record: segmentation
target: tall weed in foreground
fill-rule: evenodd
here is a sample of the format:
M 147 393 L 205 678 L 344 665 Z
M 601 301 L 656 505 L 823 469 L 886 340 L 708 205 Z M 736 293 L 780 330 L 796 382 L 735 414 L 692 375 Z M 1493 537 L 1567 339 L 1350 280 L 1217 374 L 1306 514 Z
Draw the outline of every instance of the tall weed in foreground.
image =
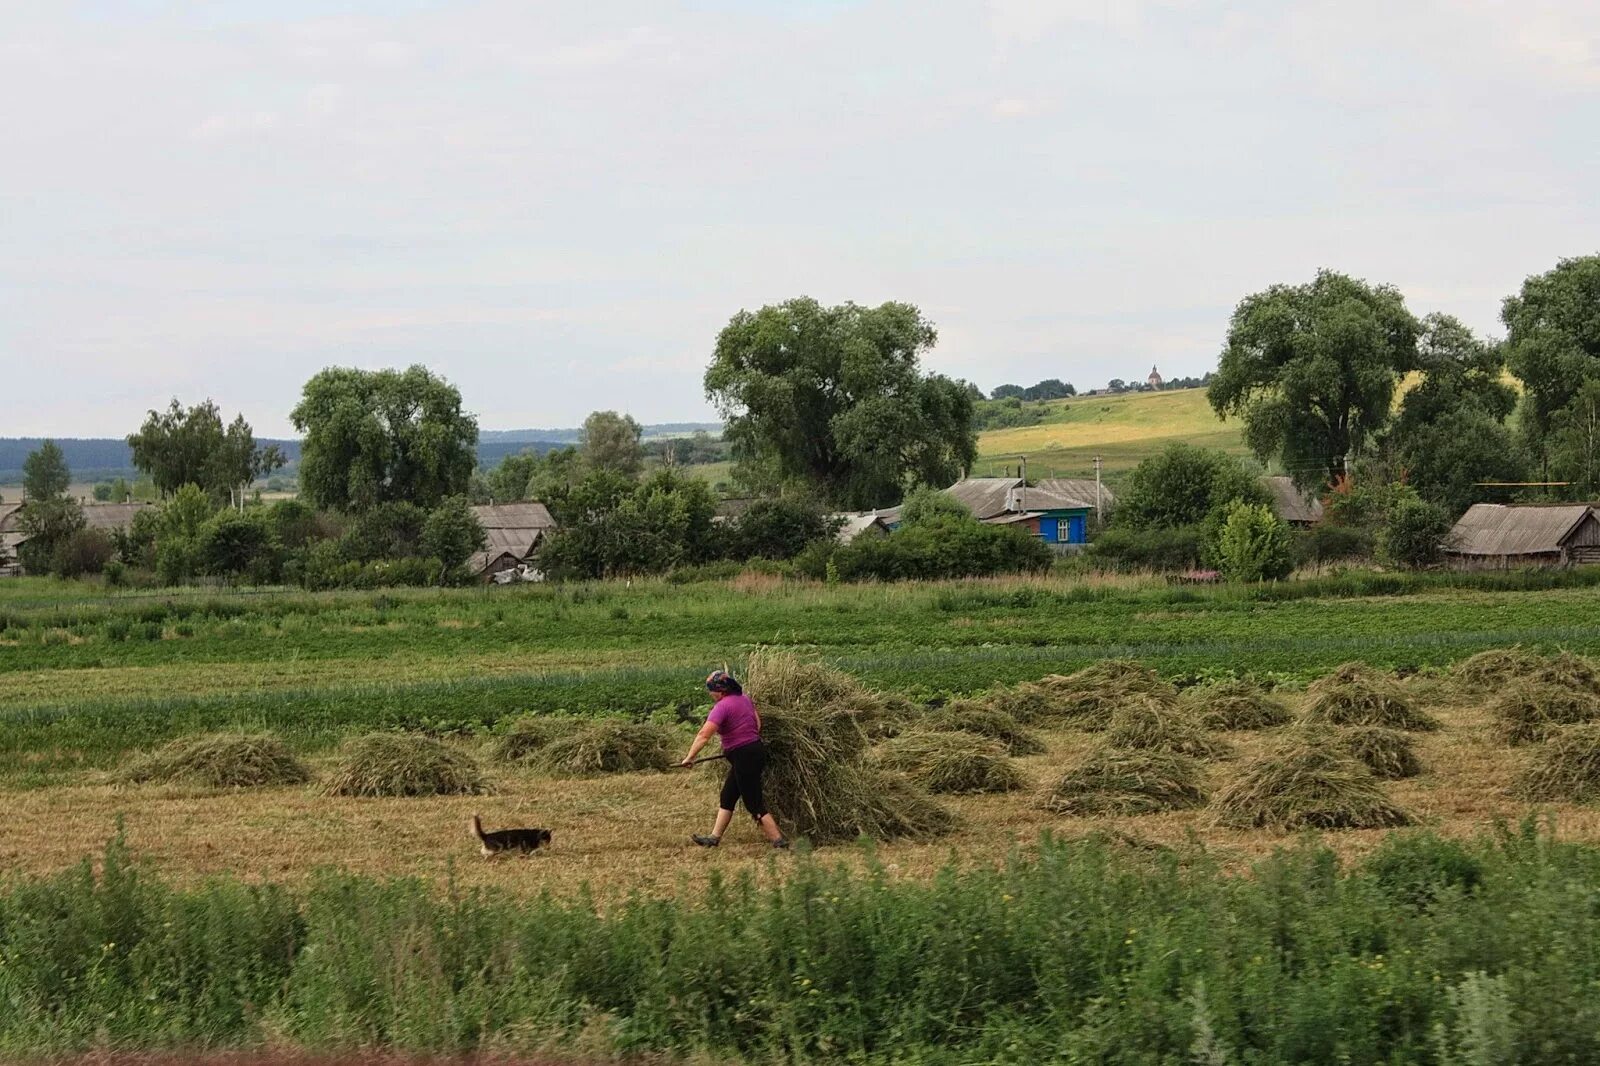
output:
M 0 1055 L 34 1055 L 85 1048 L 295 1045 L 313 1048 L 389 1047 L 413 1051 L 597 1050 L 767 1062 L 1443 1063 L 1596 1061 L 1600 1057 L 1600 852 L 1528 828 L 1455 846 L 1421 834 L 1396 835 L 1368 862 L 1349 869 L 1309 838 L 1232 877 L 1199 850 L 1151 853 L 1102 839 L 1044 840 L 1000 868 L 948 869 L 929 882 L 903 881 L 874 863 L 863 874 L 798 857 L 782 879 L 712 876 L 669 899 L 634 898 L 602 913 L 589 898 L 521 900 L 404 880 L 378 881 L 329 872 L 298 893 L 221 881 L 179 892 L 145 875 L 113 839 L 97 872 L 87 865 L 52 879 L 8 882 L 0 892 Z

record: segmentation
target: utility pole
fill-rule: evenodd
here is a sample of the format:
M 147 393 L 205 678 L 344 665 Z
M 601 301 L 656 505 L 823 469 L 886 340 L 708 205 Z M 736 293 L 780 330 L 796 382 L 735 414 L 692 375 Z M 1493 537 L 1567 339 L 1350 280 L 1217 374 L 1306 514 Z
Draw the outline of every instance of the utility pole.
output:
M 1095 471 L 1095 482 L 1096 486 L 1095 499 L 1095 511 L 1097 523 L 1102 522 L 1101 484 L 1102 456 L 1096 455 L 1093 459 Z
M 1026 455 L 1019 455 L 1020 465 L 1019 469 L 1021 482 L 1018 489 L 1018 511 L 1026 511 L 1024 499 L 1026 487 Z

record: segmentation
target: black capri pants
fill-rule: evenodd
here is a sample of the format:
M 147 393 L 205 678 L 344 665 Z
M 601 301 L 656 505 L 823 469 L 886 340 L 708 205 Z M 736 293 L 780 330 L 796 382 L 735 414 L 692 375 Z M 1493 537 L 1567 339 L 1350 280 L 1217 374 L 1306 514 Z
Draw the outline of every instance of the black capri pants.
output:
M 737 802 L 742 799 L 748 813 L 758 821 L 768 813 L 763 797 L 762 778 L 767 759 L 765 748 L 760 740 L 725 752 L 729 768 L 722 787 L 719 805 L 721 809 L 733 811 Z

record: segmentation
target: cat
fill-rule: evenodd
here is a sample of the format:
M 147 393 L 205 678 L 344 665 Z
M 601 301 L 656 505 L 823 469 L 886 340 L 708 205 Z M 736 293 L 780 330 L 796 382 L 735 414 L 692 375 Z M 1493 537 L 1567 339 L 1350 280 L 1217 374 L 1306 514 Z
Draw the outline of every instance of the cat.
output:
M 479 841 L 483 855 L 491 856 L 510 851 L 529 853 L 550 845 L 553 837 L 551 830 L 540 828 L 516 828 L 487 832 L 483 830 L 479 815 L 472 814 L 469 824 L 469 834 Z

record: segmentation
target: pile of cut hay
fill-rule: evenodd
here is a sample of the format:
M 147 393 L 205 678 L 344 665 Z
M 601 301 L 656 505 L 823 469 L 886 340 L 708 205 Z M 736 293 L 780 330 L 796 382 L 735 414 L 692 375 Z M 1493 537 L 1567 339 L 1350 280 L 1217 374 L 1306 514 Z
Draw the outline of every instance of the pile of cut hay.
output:
M 1311 700 L 1304 713 L 1308 723 L 1344 726 L 1372 726 L 1415 731 L 1431 731 L 1440 727 L 1437 721 L 1417 708 L 1391 679 L 1360 663 L 1347 663 L 1309 687 Z
M 1256 759 L 1214 799 L 1212 821 L 1217 825 L 1243 829 L 1264 827 L 1284 829 L 1386 828 L 1411 824 L 1410 815 L 1388 799 L 1375 776 L 1360 762 L 1329 745 L 1310 743 L 1301 737 L 1282 745 L 1278 750 Z
M 768 760 L 763 793 L 785 833 L 822 845 L 850 841 L 862 836 L 881 840 L 904 839 L 925 840 L 947 833 L 955 827 L 955 816 L 909 780 L 873 766 L 868 757 L 869 740 L 863 724 L 883 703 L 845 674 L 781 651 L 761 650 L 751 656 L 743 686 L 757 703 Z
M 505 762 L 521 762 L 533 758 L 549 743 L 580 728 L 584 723 L 572 717 L 558 716 L 523 715 L 513 720 L 507 730 L 496 739 L 494 747 L 494 759 Z
M 174 740 L 156 751 L 134 758 L 114 774 L 114 780 L 125 783 L 184 783 L 213 788 L 244 788 L 304 783 L 310 779 L 309 772 L 280 739 L 270 734 L 240 734 L 226 733 Z
M 476 762 L 467 754 L 428 737 L 401 733 L 375 733 L 352 740 L 345 745 L 343 761 L 337 773 L 327 784 L 324 791 L 326 795 L 368 797 L 400 797 L 486 793 L 488 786 Z
M 1164 750 L 1201 759 L 1222 758 L 1232 754 L 1232 748 L 1228 743 L 1209 734 L 1187 710 L 1173 703 L 1146 696 L 1137 696 L 1124 703 L 1112 716 L 1105 740 L 1112 747 L 1134 750 Z
M 1286 724 L 1292 719 L 1292 713 L 1282 701 L 1270 695 L 1258 685 L 1249 681 L 1231 680 L 1189 689 L 1183 694 L 1184 702 L 1194 709 L 1205 728 L 1218 731 L 1249 731 L 1266 729 Z
M 1600 719 L 1600 697 L 1584 689 L 1523 680 L 1509 683 L 1491 705 L 1491 712 L 1495 719 L 1497 736 L 1512 746 L 1546 740 L 1565 726 L 1587 723 Z
M 551 739 L 531 754 L 531 761 L 540 768 L 557 775 L 572 776 L 668 769 L 677 763 L 687 746 L 687 739 L 677 730 L 663 725 L 615 719 L 591 721 Z
M 1517 646 L 1504 649 L 1490 649 L 1473 655 L 1455 665 L 1450 672 L 1451 678 L 1458 687 L 1474 693 L 1483 693 L 1496 690 L 1509 681 L 1527 677 L 1545 663 L 1543 656 Z
M 1039 806 L 1054 813 L 1080 816 L 1137 815 L 1198 807 L 1205 803 L 1202 765 L 1194 758 L 1163 750 L 1126 751 L 1103 745 L 1056 782 L 1040 799 Z
M 1342 729 L 1332 740 L 1340 749 L 1365 765 L 1374 776 L 1386 779 L 1399 779 L 1413 777 L 1421 772 L 1421 765 L 1416 755 L 1410 735 L 1403 732 L 1375 726 L 1359 726 Z
M 903 774 L 911 781 L 936 794 L 1004 793 L 1023 789 L 1027 780 L 1000 743 L 963 732 L 912 731 L 886 742 L 876 750 L 875 761 L 881 768 Z
M 1600 695 L 1600 674 L 1591 660 L 1571 652 L 1563 651 L 1550 657 L 1529 675 L 1528 679 L 1536 683 L 1574 688 Z
M 1569 727 L 1535 750 L 1513 783 L 1512 792 L 1521 798 L 1536 801 L 1585 802 L 1600 798 L 1600 724 L 1588 723 Z
M 1024 756 L 1044 753 L 1047 749 L 1043 742 L 1034 734 L 1023 728 L 1014 716 L 976 701 L 957 701 L 924 716 L 920 724 L 931 730 L 964 732 L 999 741 L 1011 756 Z
M 1105 730 L 1117 709 L 1130 702 L 1143 699 L 1172 704 L 1177 698 L 1177 690 L 1148 667 L 1126 660 L 1106 660 L 1069 675 L 1050 675 L 1037 682 L 1040 707 L 1031 719 L 1015 715 L 1026 724 L 1035 721 L 1051 722 L 1089 731 Z

